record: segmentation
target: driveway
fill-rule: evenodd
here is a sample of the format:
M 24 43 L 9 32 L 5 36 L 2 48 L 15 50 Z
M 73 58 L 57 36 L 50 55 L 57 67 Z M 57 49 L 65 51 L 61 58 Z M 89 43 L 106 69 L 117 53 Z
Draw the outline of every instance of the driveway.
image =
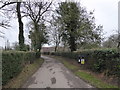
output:
M 59 61 L 52 58 L 46 56 L 42 56 L 42 59 L 43 57 L 45 61 L 44 62 L 40 68 L 39 68 L 37 72 L 33 74 L 33 76 L 28 79 L 28 81 L 24 84 L 23 88 L 93 88 L 92 86 L 82 80 L 76 76 L 69 70 Z

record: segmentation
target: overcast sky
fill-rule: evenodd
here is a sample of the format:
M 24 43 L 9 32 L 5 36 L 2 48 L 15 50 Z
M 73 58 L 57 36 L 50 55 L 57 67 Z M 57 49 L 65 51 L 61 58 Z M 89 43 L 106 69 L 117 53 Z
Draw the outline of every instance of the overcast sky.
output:
M 91 10 L 95 10 L 94 15 L 96 19 L 96 24 L 100 25 L 99 24 L 103 25 L 104 32 L 106 37 L 107 37 L 112 34 L 116 32 L 112 30 L 117 30 L 118 28 L 118 1 L 120 0 L 81 0 L 81 2 L 83 5 L 84 7 L 85 5 L 88 11 Z
M 107 37 L 114 33 L 117 33 L 114 31 L 118 29 L 118 1 L 120 0 L 80 0 L 80 1 L 82 5 L 82 6 L 86 7 L 87 11 L 92 11 L 94 10 L 95 21 L 97 25 L 103 25 L 103 29 L 105 30 L 103 30 L 105 34 L 104 36 Z M 5 34 L 3 35 L 7 38 L 6 39 L 9 39 L 10 43 L 12 43 L 16 41 L 18 42 L 18 24 L 17 20 L 12 20 L 11 24 L 13 27 L 8 30 L 6 30 L 2 28 L 0 28 L 0 30 L 4 31 Z M 0 46 L 4 46 L 5 44 L 5 39 L 2 39 L 0 37 Z M 24 24 L 26 22 L 24 18 L 23 20 Z M 27 36 L 26 34 L 23 35 Z

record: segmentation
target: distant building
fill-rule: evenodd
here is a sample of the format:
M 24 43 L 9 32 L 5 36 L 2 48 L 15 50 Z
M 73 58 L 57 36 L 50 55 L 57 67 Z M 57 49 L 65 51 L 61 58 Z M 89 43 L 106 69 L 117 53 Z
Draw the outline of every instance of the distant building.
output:
M 54 47 L 42 47 L 41 52 L 54 52 Z
M 55 47 L 42 47 L 41 52 L 54 52 L 55 51 Z M 58 47 L 57 51 L 62 51 L 60 52 L 65 51 L 71 51 L 67 48 L 62 47 Z

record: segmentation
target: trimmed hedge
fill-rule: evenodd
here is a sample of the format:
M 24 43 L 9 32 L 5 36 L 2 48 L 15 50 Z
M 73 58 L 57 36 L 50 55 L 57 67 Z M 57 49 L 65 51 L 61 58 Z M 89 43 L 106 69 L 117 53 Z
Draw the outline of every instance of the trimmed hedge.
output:
M 25 65 L 27 64 L 25 63 L 33 63 L 33 60 L 37 59 L 36 58 L 36 53 L 34 52 L 30 52 L 16 51 L 3 51 L 2 54 L 2 84 L 4 85 L 11 79 L 21 72 L 24 66 Z
M 77 61 L 78 60 L 78 56 L 80 55 L 84 56 L 85 60 L 85 65 L 82 66 L 84 67 L 91 70 L 95 72 L 106 72 L 107 75 L 116 75 L 117 77 L 120 76 L 120 53 L 115 49 L 103 49 L 105 50 L 101 49 L 94 50 L 90 49 L 87 49 L 89 50 L 85 50 L 76 52 L 58 52 L 54 53 L 56 52 L 48 53 L 43 53 L 45 54 L 49 54 L 54 55 L 61 56 L 74 59 Z

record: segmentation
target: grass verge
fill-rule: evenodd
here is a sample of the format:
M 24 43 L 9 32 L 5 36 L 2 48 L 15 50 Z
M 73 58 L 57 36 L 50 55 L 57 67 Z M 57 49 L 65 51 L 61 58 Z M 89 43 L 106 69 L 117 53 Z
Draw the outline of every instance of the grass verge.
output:
M 76 70 L 75 75 L 76 75 L 87 82 L 94 86 L 98 88 L 117 88 L 117 86 L 114 86 L 106 83 L 99 79 L 88 73 L 84 71 L 79 71 L 81 70 L 77 71 Z
M 96 77 L 92 75 L 86 71 L 85 70 L 81 70 L 79 66 L 76 66 L 68 62 L 68 60 L 66 60 L 66 58 L 58 56 L 49 56 L 61 61 L 69 70 L 73 71 L 74 74 L 85 81 L 89 83 L 93 86 L 97 88 L 118 88 L 118 87 L 107 83 Z
M 79 69 L 79 67 L 73 65 L 64 60 L 62 60 L 62 63 L 68 68 L 73 71 L 75 71 Z
M 5 88 L 21 88 L 25 82 L 26 82 L 28 78 L 34 74 L 42 64 L 44 61 L 44 60 L 40 58 L 40 59 L 35 60 L 33 64 L 27 64 L 23 69 L 21 73 L 16 77 L 11 80 L 4 86 L 2 87 Z

